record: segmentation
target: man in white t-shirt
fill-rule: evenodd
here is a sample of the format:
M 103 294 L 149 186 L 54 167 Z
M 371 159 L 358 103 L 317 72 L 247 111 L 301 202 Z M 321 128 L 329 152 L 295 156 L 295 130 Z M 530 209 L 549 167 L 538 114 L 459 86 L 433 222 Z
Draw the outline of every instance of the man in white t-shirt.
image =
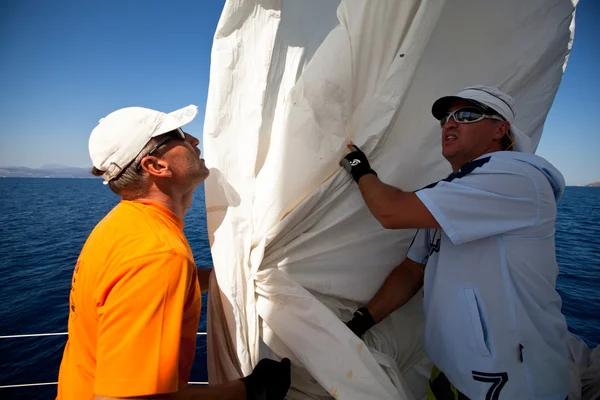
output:
M 435 366 L 430 381 L 430 399 L 565 399 L 569 390 L 569 357 L 566 344 L 567 326 L 561 311 L 561 298 L 554 288 L 558 271 L 555 255 L 554 238 L 557 203 L 563 193 L 565 184 L 562 175 L 547 161 L 533 154 L 529 138 L 511 124 L 515 116 L 514 103 L 511 97 L 495 88 L 482 86 L 464 88 L 457 96 L 442 97 L 433 104 L 432 113 L 442 126 L 442 153 L 454 170 L 448 177 L 415 192 L 404 192 L 379 180 L 362 151 L 357 146 L 340 162 L 357 182 L 367 207 L 384 227 L 390 229 L 419 228 L 405 260 L 392 272 L 367 306 L 358 310 L 347 325 L 359 336 L 410 299 L 424 286 L 425 348 Z

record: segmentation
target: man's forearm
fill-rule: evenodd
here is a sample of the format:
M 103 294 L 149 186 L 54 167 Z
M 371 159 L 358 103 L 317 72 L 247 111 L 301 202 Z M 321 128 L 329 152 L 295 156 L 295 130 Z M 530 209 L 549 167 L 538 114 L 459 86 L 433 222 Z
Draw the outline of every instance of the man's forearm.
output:
M 201 292 L 205 292 L 208 291 L 209 287 L 210 274 L 212 273 L 213 269 L 211 268 L 202 268 L 198 267 L 197 269 L 199 285 L 200 285 Z
M 246 400 L 246 389 L 244 384 L 241 380 L 237 380 L 218 385 L 208 386 L 188 386 L 175 393 L 167 394 L 124 398 L 108 397 L 96 395 L 94 400 L 209 400 L 213 399 L 218 400 Z
M 407 258 L 386 278 L 380 289 L 366 306 L 376 323 L 380 322 L 391 313 L 405 304 L 418 292 L 423 285 L 423 265 Z
M 189 386 L 177 393 L 173 394 L 169 398 L 169 400 L 208 400 L 212 399 L 219 400 L 246 400 L 246 391 L 244 383 L 240 380 L 235 381 L 227 382 L 219 385 L 207 386 Z
M 391 215 L 393 210 L 402 204 L 405 193 L 395 187 L 382 182 L 376 175 L 371 174 L 360 177 L 359 184 L 359 188 L 366 205 L 375 218 L 385 227 L 385 222 Z
M 365 203 L 374 217 L 379 221 L 384 228 L 391 229 L 414 228 L 439 228 L 439 225 L 435 219 L 429 211 L 415 194 L 411 192 L 404 192 L 393 186 L 383 183 L 375 174 L 368 174 L 360 178 L 359 183 L 359 188 Z

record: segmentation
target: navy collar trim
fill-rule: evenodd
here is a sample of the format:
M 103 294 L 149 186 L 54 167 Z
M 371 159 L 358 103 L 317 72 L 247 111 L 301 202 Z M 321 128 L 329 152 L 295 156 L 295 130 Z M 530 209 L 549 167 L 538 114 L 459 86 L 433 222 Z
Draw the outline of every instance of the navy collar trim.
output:
M 456 172 L 451 173 L 448 177 L 437 182 L 428 185 L 419 190 L 427 189 L 435 187 L 439 182 L 451 182 L 452 180 L 461 178 L 469 174 L 474 170 L 484 165 L 491 160 L 491 156 L 480 158 L 481 159 L 474 160 L 465 164 Z

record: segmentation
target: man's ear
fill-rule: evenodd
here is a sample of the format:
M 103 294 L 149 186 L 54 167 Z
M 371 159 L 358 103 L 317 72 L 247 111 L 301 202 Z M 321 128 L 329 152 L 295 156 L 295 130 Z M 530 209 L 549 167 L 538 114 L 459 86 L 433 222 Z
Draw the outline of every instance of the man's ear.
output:
M 511 125 L 509 121 L 499 121 L 496 125 L 496 130 L 494 134 L 494 139 L 499 140 L 503 137 L 509 132 L 510 128 Z
M 140 164 L 142 169 L 152 176 L 163 178 L 171 177 L 172 173 L 170 169 L 169 163 L 163 159 L 158 158 L 153 156 L 147 156 L 142 159 Z

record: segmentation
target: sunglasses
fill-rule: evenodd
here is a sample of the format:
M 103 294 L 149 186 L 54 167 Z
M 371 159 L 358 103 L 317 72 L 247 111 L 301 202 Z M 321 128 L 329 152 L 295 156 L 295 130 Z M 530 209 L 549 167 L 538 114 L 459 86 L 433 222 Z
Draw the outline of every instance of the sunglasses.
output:
M 185 131 L 184 133 L 182 129 L 178 128 L 175 130 L 171 131 L 164 134 L 164 138 L 159 141 L 144 157 L 149 156 L 155 153 L 158 149 L 166 144 L 172 140 L 185 140 L 186 136 Z M 141 168 L 141 162 L 136 167 L 136 171 L 139 171 Z
M 499 115 L 486 114 L 483 110 L 473 107 L 463 107 L 453 111 L 449 111 L 441 118 L 440 123 L 442 129 L 452 116 L 457 123 L 462 124 L 474 123 L 482 120 L 487 118 L 502 121 L 506 120 Z

